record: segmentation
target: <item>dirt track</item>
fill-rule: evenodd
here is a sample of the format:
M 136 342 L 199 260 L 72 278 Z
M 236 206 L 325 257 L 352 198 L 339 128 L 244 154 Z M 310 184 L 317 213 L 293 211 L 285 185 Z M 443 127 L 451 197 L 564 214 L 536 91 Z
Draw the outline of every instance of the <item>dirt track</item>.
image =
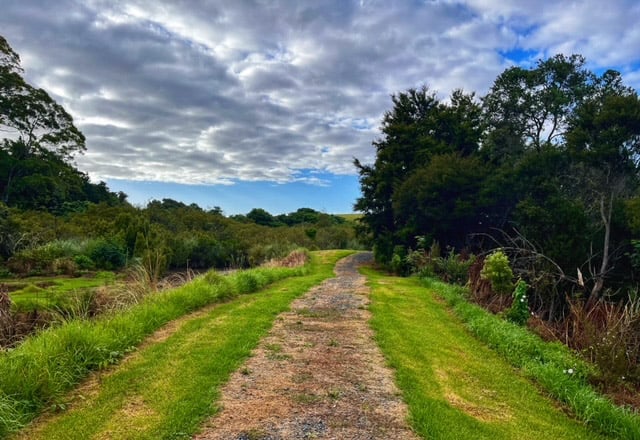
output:
M 392 380 L 392 375 L 373 339 L 373 334 L 367 323 L 370 315 L 366 308 L 369 299 L 364 277 L 358 274 L 357 267 L 371 261 L 371 253 L 359 253 L 341 260 L 335 270 L 337 276 L 312 289 L 292 304 L 291 311 L 279 316 L 268 336 L 262 341 L 252 357 L 232 377 L 222 392 L 221 411 L 207 422 L 196 439 L 254 440 L 315 439 L 417 439 L 406 424 L 407 411 Z

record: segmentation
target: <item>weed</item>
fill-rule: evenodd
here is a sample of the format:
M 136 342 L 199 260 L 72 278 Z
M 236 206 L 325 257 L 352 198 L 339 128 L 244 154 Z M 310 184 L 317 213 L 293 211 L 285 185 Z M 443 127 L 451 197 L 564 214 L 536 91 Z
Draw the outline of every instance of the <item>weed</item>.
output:
M 337 388 L 330 388 L 332 389 L 328 390 L 327 395 L 330 399 L 335 400 L 337 400 L 341 398 L 343 394 L 343 392 L 341 389 Z
M 293 396 L 293 400 L 298 403 L 305 404 L 313 404 L 318 402 L 322 400 L 322 397 L 316 394 L 312 393 L 299 393 Z

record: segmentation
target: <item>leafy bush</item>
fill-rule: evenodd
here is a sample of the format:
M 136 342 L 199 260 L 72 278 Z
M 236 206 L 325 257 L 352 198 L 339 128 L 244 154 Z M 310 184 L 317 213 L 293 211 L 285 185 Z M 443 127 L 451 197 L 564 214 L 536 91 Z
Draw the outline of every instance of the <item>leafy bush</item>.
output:
M 435 268 L 436 274 L 446 282 L 463 285 L 467 282 L 469 269 L 475 260 L 475 256 L 471 255 L 469 258 L 465 259 L 460 255 L 451 250 L 447 257 L 440 257 L 435 260 Z
M 407 255 L 407 249 L 403 246 L 398 245 L 393 247 L 393 252 L 392 257 L 390 262 L 391 270 L 396 274 L 401 276 L 405 276 L 409 273 L 410 269 L 406 259 Z
M 95 268 L 95 264 L 92 259 L 85 255 L 78 255 L 74 257 L 74 261 L 77 266 L 79 270 L 91 270 Z
M 87 255 L 95 264 L 98 269 L 114 270 L 122 268 L 126 263 L 126 254 L 123 246 L 111 240 L 99 239 L 90 243 L 87 247 Z
M 512 281 L 513 277 L 513 273 L 509 263 L 509 258 L 501 250 L 497 250 L 487 257 L 486 258 L 481 273 L 481 278 L 489 281 L 494 292 L 501 294 L 507 294 L 511 292 L 514 287 Z
M 513 301 L 512 305 L 506 314 L 507 319 L 519 325 L 525 325 L 529 318 L 530 314 L 527 295 L 527 285 L 522 279 L 517 281 L 513 295 Z

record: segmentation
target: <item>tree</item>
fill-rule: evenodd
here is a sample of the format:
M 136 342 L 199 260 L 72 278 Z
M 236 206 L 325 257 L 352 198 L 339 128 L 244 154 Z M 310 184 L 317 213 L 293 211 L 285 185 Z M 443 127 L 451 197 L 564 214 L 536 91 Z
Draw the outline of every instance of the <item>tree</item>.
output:
M 601 251 L 589 257 L 588 269 L 593 281 L 587 305 L 593 304 L 602 294 L 606 279 L 614 264 L 615 245 L 612 230 L 613 214 L 617 204 L 631 197 L 639 185 L 638 176 L 640 169 L 640 101 L 635 90 L 623 86 L 618 72 L 608 71 L 599 79 L 596 92 L 579 107 L 569 124 L 570 129 L 567 135 L 567 147 L 574 161 L 571 176 L 572 184 L 565 186 L 573 195 L 583 201 L 587 211 L 602 232 L 600 241 Z
M 362 195 L 355 204 L 355 209 L 363 213 L 362 221 L 375 240 L 376 259 L 389 262 L 395 245 L 407 245 L 414 239 L 407 237 L 406 221 L 412 221 L 405 217 L 395 218 L 393 202 L 399 189 L 417 170 L 428 166 L 434 157 L 450 154 L 466 157 L 474 154 L 478 151 L 480 135 L 482 131 L 482 116 L 481 109 L 473 94 L 466 94 L 459 90 L 454 91 L 449 103 L 440 102 L 435 92 L 423 87 L 392 96 L 393 109 L 385 113 L 381 128 L 383 138 L 372 142 L 377 151 L 374 165 L 365 165 L 356 159 L 355 164 L 359 171 Z
M 428 165 L 418 169 L 398 187 L 394 194 L 393 203 L 395 222 L 402 228 L 397 232 L 403 243 L 413 244 L 414 238 L 419 235 L 426 235 L 432 240 L 452 246 L 459 249 L 465 247 L 469 231 L 479 232 L 484 230 L 482 204 L 479 194 L 486 172 L 483 164 L 476 157 L 464 157 L 456 153 L 435 156 Z
M 7 204 L 14 181 L 26 172 L 23 165 L 28 158 L 40 158 L 50 154 L 67 163 L 77 153 L 81 153 L 86 149 L 84 136 L 74 125 L 72 117 L 43 90 L 32 86 L 23 79 L 19 56 L 10 46 L 6 40 L 0 36 L 0 131 L 5 133 L 0 143 L 0 149 L 6 162 L 2 168 L 3 176 L 2 200 Z
M 253 208 L 250 212 L 246 214 L 246 218 L 259 225 L 268 226 L 280 226 L 281 224 L 270 213 L 265 210 L 261 208 Z
M 584 68 L 585 60 L 581 55 L 566 56 L 559 54 L 547 60 L 540 60 L 534 69 L 511 67 L 498 76 L 489 92 L 483 99 L 483 105 L 489 128 L 485 141 L 486 153 L 500 161 L 529 149 L 540 151 L 545 144 L 562 144 L 572 114 L 584 98 L 593 92 L 595 78 L 594 74 Z

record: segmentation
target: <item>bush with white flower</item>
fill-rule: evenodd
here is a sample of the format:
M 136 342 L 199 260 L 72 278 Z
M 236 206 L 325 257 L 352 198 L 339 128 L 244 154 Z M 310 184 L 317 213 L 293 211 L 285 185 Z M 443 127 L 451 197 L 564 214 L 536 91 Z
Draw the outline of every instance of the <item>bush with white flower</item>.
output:
M 511 307 L 507 310 L 506 315 L 507 319 L 519 325 L 525 325 L 530 315 L 527 293 L 528 284 L 520 278 L 516 284 L 513 294 L 513 302 Z

